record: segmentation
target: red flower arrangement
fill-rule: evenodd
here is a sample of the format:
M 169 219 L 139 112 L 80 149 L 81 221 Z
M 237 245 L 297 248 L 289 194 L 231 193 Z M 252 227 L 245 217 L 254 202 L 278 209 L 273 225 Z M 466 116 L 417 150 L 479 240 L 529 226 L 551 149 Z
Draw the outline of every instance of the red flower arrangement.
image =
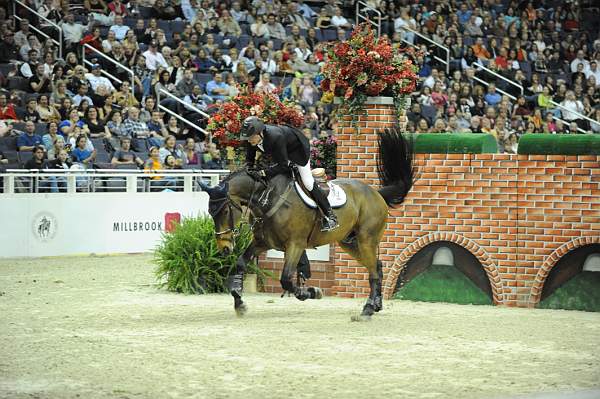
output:
M 282 102 L 276 93 L 260 94 L 252 92 L 249 88 L 244 88 L 239 94 L 230 101 L 220 105 L 218 111 L 212 115 L 208 122 L 207 129 L 219 143 L 223 145 L 238 146 L 240 142 L 239 137 L 242 122 L 246 117 L 254 115 L 260 118 L 265 124 L 288 125 L 298 127 L 304 126 L 304 117 L 302 113 L 298 111 L 293 103 L 286 102 Z
M 407 55 L 413 54 L 412 49 L 400 50 L 395 50 L 386 38 L 377 38 L 368 24 L 361 24 L 353 31 L 350 40 L 336 43 L 330 47 L 328 53 L 329 59 L 324 66 L 322 72 L 325 78 L 321 83 L 321 88 L 325 91 L 331 91 L 336 96 L 341 97 L 342 104 L 351 112 L 362 108 L 366 97 L 384 95 L 401 98 L 412 93 L 415 89 L 418 78 L 417 74 L 418 68 Z

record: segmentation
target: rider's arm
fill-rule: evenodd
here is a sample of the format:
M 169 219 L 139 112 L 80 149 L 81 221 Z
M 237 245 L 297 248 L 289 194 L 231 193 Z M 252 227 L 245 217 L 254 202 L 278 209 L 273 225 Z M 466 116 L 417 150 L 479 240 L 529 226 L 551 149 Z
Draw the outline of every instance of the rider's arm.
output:
M 276 165 L 270 167 L 265 170 L 265 175 L 269 178 L 281 173 L 289 173 L 289 159 L 287 149 L 287 143 L 284 134 L 278 135 L 273 144 L 272 156 L 274 161 L 276 162 Z

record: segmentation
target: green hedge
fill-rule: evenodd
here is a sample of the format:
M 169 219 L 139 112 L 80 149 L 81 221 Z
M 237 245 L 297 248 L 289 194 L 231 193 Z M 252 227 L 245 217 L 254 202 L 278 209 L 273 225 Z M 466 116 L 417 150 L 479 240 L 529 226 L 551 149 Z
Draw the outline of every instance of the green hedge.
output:
M 415 142 L 415 153 L 422 153 L 498 153 L 497 141 L 493 135 L 480 133 L 422 133 L 413 135 Z
M 600 135 L 592 134 L 525 134 L 520 138 L 518 148 L 518 154 L 545 155 L 600 155 Z

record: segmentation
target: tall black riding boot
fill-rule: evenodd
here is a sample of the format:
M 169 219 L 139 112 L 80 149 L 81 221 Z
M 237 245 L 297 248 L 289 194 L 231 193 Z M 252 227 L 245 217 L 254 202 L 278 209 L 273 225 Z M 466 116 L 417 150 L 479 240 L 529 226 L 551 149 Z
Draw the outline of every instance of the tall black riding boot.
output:
M 315 183 L 311 192 L 311 194 L 316 203 L 323 213 L 322 227 L 320 231 L 329 231 L 334 229 L 338 227 L 337 218 L 333 212 L 326 196 L 322 189 Z

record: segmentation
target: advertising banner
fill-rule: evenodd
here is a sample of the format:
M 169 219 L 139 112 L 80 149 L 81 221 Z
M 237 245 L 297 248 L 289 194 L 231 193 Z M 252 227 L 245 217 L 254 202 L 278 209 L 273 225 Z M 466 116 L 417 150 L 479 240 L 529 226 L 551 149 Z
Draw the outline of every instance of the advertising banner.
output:
M 27 194 L 3 195 L 1 200 L 0 217 L 2 228 L 0 232 L 0 257 L 29 257 L 80 254 L 135 253 L 151 251 L 158 243 L 163 232 L 172 229 L 174 224 L 186 217 L 193 217 L 206 213 L 208 209 L 208 195 L 202 191 L 195 193 L 128 193 Z

